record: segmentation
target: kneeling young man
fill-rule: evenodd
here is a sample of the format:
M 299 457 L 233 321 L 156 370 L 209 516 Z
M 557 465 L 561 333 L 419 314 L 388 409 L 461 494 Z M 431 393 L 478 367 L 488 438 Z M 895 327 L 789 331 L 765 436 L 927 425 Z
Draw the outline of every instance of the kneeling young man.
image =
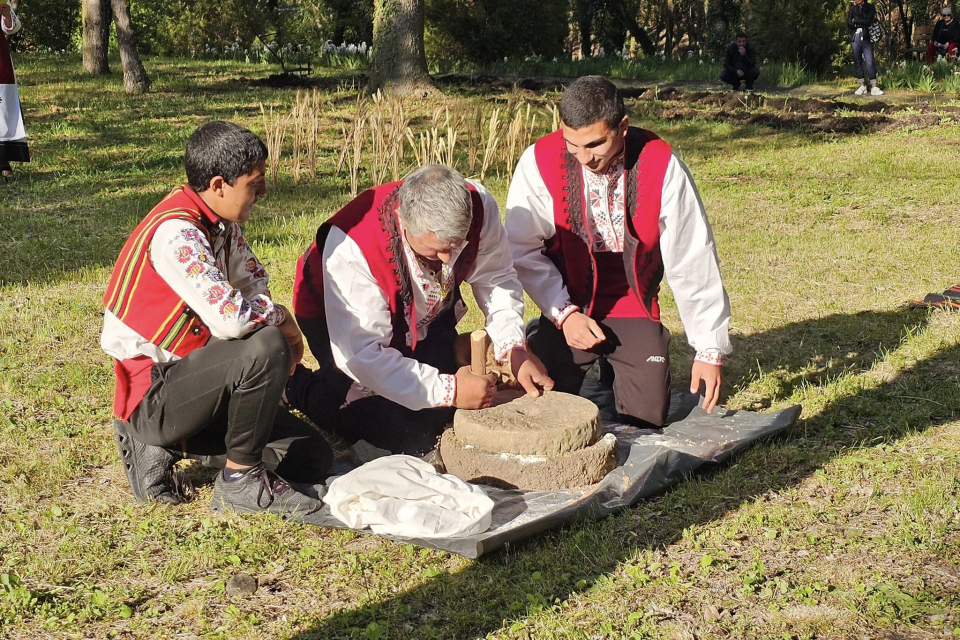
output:
M 293 316 L 271 298 L 265 270 L 245 240 L 239 224 L 247 220 L 256 201 L 265 195 L 266 147 L 253 133 L 229 122 L 215 121 L 200 126 L 188 140 L 185 157 L 188 184 L 176 188 L 141 221 L 122 249 L 103 300 L 106 307 L 101 347 L 116 360 L 115 434 L 133 494 L 138 499 L 178 503 L 181 499 L 170 470 L 183 454 L 225 469 L 217 476 L 211 508 L 302 515 L 316 510 L 321 503 L 297 491 L 288 482 L 318 483 L 331 463 L 331 450 L 319 432 L 278 407 L 291 369 L 303 356 L 302 338 Z
M 455 355 L 456 325 L 465 312 L 459 285 L 468 282 L 484 315 L 497 360 L 508 365 L 526 391 L 535 396 L 553 386 L 541 363 L 526 354 L 523 331 L 523 299 L 496 202 L 489 193 L 446 166 L 428 165 L 413 172 L 401 182 L 382 185 L 362 193 L 320 227 L 316 239 L 299 262 L 294 295 L 294 311 L 321 369 L 315 373 L 299 367 L 287 388 L 287 401 L 319 424 L 333 424 L 337 433 L 352 443 L 361 440 L 396 453 L 418 454 L 430 451 L 457 408 L 476 409 L 489 406 L 495 389 L 493 376 L 475 376 L 467 366 L 458 367 Z
M 669 145 L 651 132 L 629 126 L 622 99 L 612 83 L 598 75 L 579 78 L 566 89 L 559 104 L 561 129 L 540 139 L 523 153 L 511 183 L 507 203 L 506 227 L 519 280 L 543 314 L 536 333 L 528 339 L 532 351 L 542 359 L 559 390 L 577 394 L 587 369 L 602 357 L 612 372 L 617 411 L 628 421 L 655 428 L 664 425 L 670 398 L 669 332 L 661 325 L 657 294 L 664 274 L 672 289 L 689 341 L 697 351 L 692 371 L 691 392 L 705 384 L 704 406 L 709 412 L 716 405 L 720 388 L 722 356 L 731 350 L 728 334 L 729 300 L 722 284 L 712 232 L 691 175 Z

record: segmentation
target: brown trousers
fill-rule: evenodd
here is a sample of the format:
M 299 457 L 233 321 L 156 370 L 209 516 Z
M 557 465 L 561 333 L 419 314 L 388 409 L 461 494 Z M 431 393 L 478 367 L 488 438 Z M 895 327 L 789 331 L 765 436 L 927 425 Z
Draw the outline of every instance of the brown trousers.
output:
M 669 331 L 660 323 L 646 318 L 607 318 L 599 323 L 606 337 L 605 341 L 590 351 L 576 349 L 567 345 L 563 332 L 542 316 L 536 330 L 528 336 L 528 344 L 532 352 L 541 359 L 555 382 L 555 390 L 578 394 L 586 373 L 598 360 L 607 365 L 600 370 L 612 373 L 616 408 L 623 422 L 639 426 L 659 428 L 663 426 L 668 412 L 670 395 Z

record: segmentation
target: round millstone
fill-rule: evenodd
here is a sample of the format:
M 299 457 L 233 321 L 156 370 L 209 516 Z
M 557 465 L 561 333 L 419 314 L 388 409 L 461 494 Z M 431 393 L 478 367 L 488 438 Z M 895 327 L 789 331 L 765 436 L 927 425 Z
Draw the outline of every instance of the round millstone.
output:
M 578 396 L 559 392 L 550 392 L 536 398 L 526 395 L 504 404 L 481 410 L 459 410 L 455 413 L 453 425 L 459 440 L 487 451 L 527 455 L 558 455 L 578 450 L 595 443 L 600 433 L 599 409 L 592 402 Z
M 595 444 L 563 455 L 551 456 L 537 456 L 490 452 L 467 444 L 460 440 L 454 429 L 448 429 L 441 438 L 440 452 L 446 471 L 468 482 L 485 484 L 509 489 L 540 490 L 568 489 L 588 486 L 598 482 L 617 466 L 617 441 L 614 435 L 608 434 L 599 439 Z

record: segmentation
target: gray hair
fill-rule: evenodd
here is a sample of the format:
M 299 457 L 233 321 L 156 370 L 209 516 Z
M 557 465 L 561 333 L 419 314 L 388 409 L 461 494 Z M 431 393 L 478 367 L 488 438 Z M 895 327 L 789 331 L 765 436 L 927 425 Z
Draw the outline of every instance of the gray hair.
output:
M 399 189 L 400 207 L 400 216 L 408 232 L 414 236 L 420 236 L 433 231 L 441 241 L 462 240 L 467 237 L 472 219 L 472 208 L 470 192 L 463 176 L 455 170 L 444 165 L 433 164 L 424 166 L 407 175 Z

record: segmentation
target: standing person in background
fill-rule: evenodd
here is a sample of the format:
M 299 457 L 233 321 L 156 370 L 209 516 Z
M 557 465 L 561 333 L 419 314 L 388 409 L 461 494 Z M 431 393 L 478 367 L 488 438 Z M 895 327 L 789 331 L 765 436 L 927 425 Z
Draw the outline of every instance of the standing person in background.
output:
M 852 50 L 858 85 L 855 95 L 865 95 L 867 91 L 865 79 L 869 77 L 871 87 L 869 91 L 871 95 L 876 96 L 884 95 L 877 85 L 877 73 L 872 41 L 869 32 L 870 26 L 878 21 L 875 6 L 864 0 L 854 0 L 847 13 L 847 25 L 851 35 Z
M 950 7 L 944 7 L 941 11 L 942 18 L 936 24 L 926 54 L 926 60 L 928 64 L 934 62 L 938 55 L 954 60 L 957 56 L 957 47 L 960 40 L 960 27 L 952 17 L 952 11 Z
M 0 37 L 0 174 L 5 179 L 13 178 L 13 173 L 10 162 L 29 162 L 29 151 L 21 113 L 18 93 L 8 38 L 21 29 L 21 23 L 7 0 L 0 0 L 0 30 L 4 37 Z
M 752 46 L 747 40 L 746 33 L 737 33 L 736 41 L 728 46 L 725 53 L 724 66 L 720 74 L 720 79 L 724 82 L 732 85 L 735 90 L 740 90 L 742 81 L 746 83 L 746 88 L 749 92 L 754 89 L 754 84 L 760 73 L 756 65 L 756 59 L 755 52 Z

